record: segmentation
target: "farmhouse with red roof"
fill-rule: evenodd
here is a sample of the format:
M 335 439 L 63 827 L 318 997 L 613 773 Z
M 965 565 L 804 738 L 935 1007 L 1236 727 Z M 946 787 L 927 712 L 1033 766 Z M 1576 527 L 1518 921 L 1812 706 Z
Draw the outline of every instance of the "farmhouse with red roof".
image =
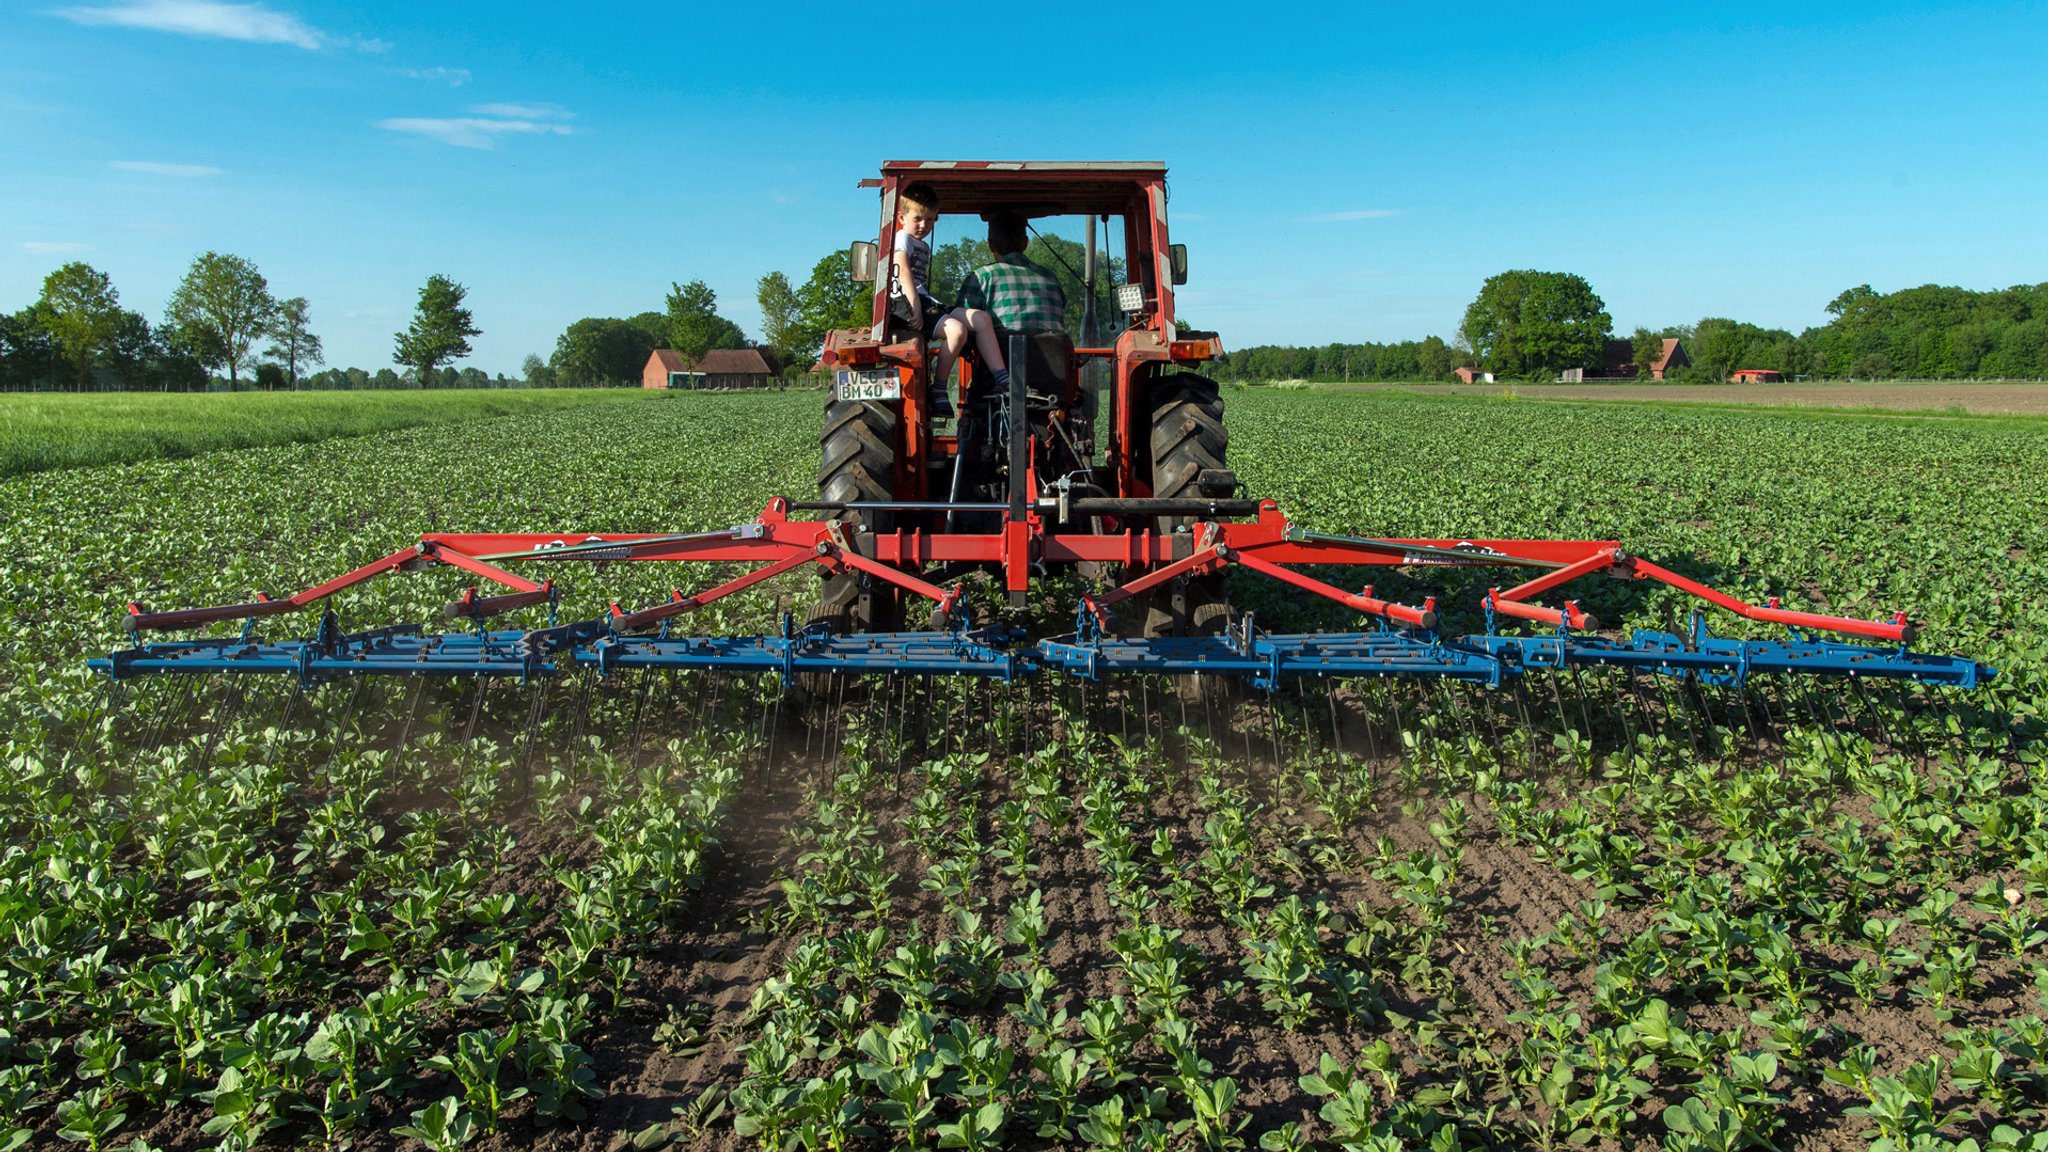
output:
M 757 388 L 771 385 L 776 378 L 773 371 L 757 348 L 709 350 L 696 364 L 688 363 L 673 349 L 656 349 L 643 369 L 642 388 L 711 389 Z

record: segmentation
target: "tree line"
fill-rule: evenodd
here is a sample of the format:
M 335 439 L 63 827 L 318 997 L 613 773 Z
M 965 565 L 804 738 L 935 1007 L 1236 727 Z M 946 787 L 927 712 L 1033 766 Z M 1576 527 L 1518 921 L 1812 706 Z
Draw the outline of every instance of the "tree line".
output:
M 0 390 L 71 391 L 120 390 L 192 391 L 224 384 L 239 389 L 246 369 L 255 388 L 299 388 L 323 375 L 307 373 L 325 360 L 322 339 L 311 330 L 310 304 L 305 297 L 277 298 L 252 260 L 209 250 L 197 256 L 166 303 L 162 319 L 155 324 L 122 304 L 110 277 L 85 262 L 68 262 L 45 277 L 38 300 L 12 314 L 0 314 Z M 472 352 L 469 337 L 481 334 L 464 302 L 467 289 L 444 275 L 428 277 L 409 326 L 394 336 L 394 363 L 407 369 L 411 386 L 439 386 L 451 380 L 446 366 Z M 370 374 L 350 369 L 341 378 L 371 380 Z
M 793 376 L 811 368 L 828 329 L 869 324 L 872 285 L 849 279 L 844 249 L 816 260 L 800 284 L 781 271 L 768 272 L 755 285 L 764 328 L 758 342 L 718 311 L 717 294 L 701 280 L 672 284 L 660 308 L 624 317 L 585 317 L 566 326 L 549 355 L 526 355 L 518 379 L 455 366 L 479 334 L 462 285 L 439 273 L 426 279 L 409 326 L 394 335 L 393 368 L 327 368 L 305 296 L 278 299 L 251 260 L 210 250 L 197 256 L 155 323 L 122 305 L 109 276 L 82 262 L 69 262 L 46 276 L 37 301 L 0 319 L 0 390 L 194 390 L 249 381 L 257 388 L 575 387 L 637 385 L 653 350 L 672 347 L 688 363 L 715 349 L 756 347 L 774 371 Z M 1666 375 L 1676 381 L 1723 381 L 1738 369 L 1768 369 L 1792 376 L 1877 379 L 2048 378 L 2048 283 L 1985 291 L 1930 285 L 1883 294 L 1859 284 L 1828 303 L 1829 322 L 1797 333 L 1714 316 L 1692 324 L 1636 329 L 1624 342 L 1631 365 L 1653 364 L 1667 338 L 1682 338 L 1692 363 Z M 1459 367 L 1490 372 L 1503 379 L 1549 380 L 1574 367 L 1595 378 L 1615 371 L 1621 349 L 1604 303 L 1584 278 L 1561 272 L 1510 270 L 1485 281 L 1453 337 L 1311 346 L 1261 345 L 1235 349 L 1213 370 L 1232 380 L 1418 381 L 1450 379 Z M 1121 262 L 1109 259 L 1096 287 L 1095 333 L 1082 332 L 1087 309 L 1080 244 L 1050 235 L 1034 237 L 1026 254 L 1053 272 L 1067 292 L 1069 330 L 1085 341 L 1108 341 L 1121 321 L 1113 300 Z M 934 250 L 931 281 L 944 292 L 988 258 L 978 241 L 963 239 Z
M 1667 373 L 1667 381 L 1722 382 L 1739 369 L 1765 369 L 1793 376 L 1835 379 L 2048 379 L 2048 283 L 1985 291 L 1930 285 L 1881 294 L 1866 284 L 1844 291 L 1826 306 L 1829 322 L 1796 333 L 1722 317 L 1653 329 L 1638 326 L 1625 340 L 1628 366 L 1647 366 L 1659 360 L 1665 339 L 1682 339 L 1691 363 Z M 1569 273 L 1512 270 L 1487 279 L 1451 341 L 1434 336 L 1417 341 L 1309 346 L 1264 345 L 1232 350 L 1217 373 L 1232 380 L 1412 381 L 1449 379 L 1461 367 L 1490 372 L 1502 379 L 1552 380 L 1574 367 L 1596 377 L 1617 370 L 1620 350 L 1604 303 L 1583 278 Z

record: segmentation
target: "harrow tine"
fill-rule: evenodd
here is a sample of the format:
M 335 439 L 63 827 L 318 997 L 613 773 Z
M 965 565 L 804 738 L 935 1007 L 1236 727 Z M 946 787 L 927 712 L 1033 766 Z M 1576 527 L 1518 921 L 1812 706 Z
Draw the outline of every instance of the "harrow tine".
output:
M 1689 712 L 1684 709 L 1682 703 L 1675 703 L 1673 699 L 1673 685 L 1670 677 L 1659 677 L 1657 681 L 1658 695 L 1668 723 L 1674 727 L 1682 722 L 1694 760 L 1699 760 L 1703 758 L 1698 731 Z
M 1528 702 L 1522 679 L 1518 677 L 1511 684 L 1512 697 L 1519 720 L 1519 730 L 1523 740 L 1521 768 L 1526 772 L 1533 769 L 1533 757 L 1536 744 L 1536 729 L 1528 708 Z
M 847 685 L 845 677 L 835 677 L 836 698 L 834 707 L 826 728 L 827 768 L 835 772 L 844 743 L 847 718 L 845 704 Z M 834 743 L 835 726 L 838 740 Z
M 573 767 L 589 729 L 594 673 L 586 668 L 578 672 L 578 700 L 572 732 L 572 742 L 571 763 Z
M 346 744 L 346 729 L 349 722 L 353 718 L 355 709 L 365 685 L 365 680 L 356 677 L 351 683 L 349 692 L 340 714 L 330 728 L 331 743 L 325 769 L 331 776 L 336 766 L 340 762 L 342 751 Z
M 1704 705 L 1710 718 L 1715 716 L 1715 705 L 1719 704 L 1719 717 L 1710 721 L 1724 735 L 1723 746 L 1739 760 L 1743 753 L 1742 745 L 1748 734 L 1746 720 L 1739 727 L 1736 721 L 1736 697 L 1739 689 L 1724 684 L 1720 685 L 1702 685 L 1700 691 Z
M 1892 683 L 1887 689 L 1891 697 L 1890 710 L 1899 717 L 1900 725 L 1911 742 L 1911 746 L 1923 772 L 1929 768 L 1929 750 L 1916 719 L 1915 710 L 1909 703 L 1908 694 L 1914 689 L 1904 681 Z
M 1552 695 L 1554 708 L 1560 727 L 1560 733 L 1569 732 L 1571 728 L 1564 706 L 1561 693 L 1558 687 L 1556 676 L 1552 675 L 1543 677 Z
M 1307 701 L 1310 690 L 1302 678 L 1297 678 L 1294 683 L 1295 692 L 1294 713 L 1300 719 L 1301 738 L 1304 762 L 1313 762 L 1316 752 L 1316 723 L 1311 720 Z
M 1745 681 L 1744 687 L 1746 706 L 1751 702 L 1762 717 L 1764 730 L 1760 741 L 1774 748 L 1782 748 L 1784 742 L 1782 728 L 1772 707 L 1771 684 L 1767 681 Z M 1749 690 L 1752 683 L 1757 687 L 1753 694 Z
M 631 738 L 629 744 L 629 756 L 637 756 L 641 745 L 646 705 L 653 679 L 643 673 L 636 688 L 631 725 Z
M 722 708 L 727 679 L 723 673 L 711 673 L 710 678 L 711 691 L 708 695 L 708 703 L 705 710 L 714 726 L 721 724 L 723 715 Z M 665 683 L 668 690 L 667 710 L 673 712 L 677 696 L 677 675 L 671 670 Z M 697 726 L 703 725 L 703 714 L 697 714 L 692 717 Z M 841 699 L 843 705 L 844 687 L 843 678 L 839 678 Z
M 181 720 L 191 701 L 195 690 L 195 682 L 189 679 L 180 685 L 168 707 L 161 712 L 156 734 L 150 742 L 150 750 L 154 752 L 161 751 L 174 724 Z
M 1280 737 L 1280 728 L 1278 716 L 1280 704 L 1278 692 L 1269 692 L 1265 701 L 1269 735 L 1273 748 L 1274 782 L 1277 786 L 1279 776 L 1284 772 L 1284 757 Z
M 1322 686 L 1326 705 L 1330 720 L 1332 733 L 1331 746 L 1335 759 L 1341 763 L 1346 756 L 1340 724 L 1339 710 L 1336 701 L 1336 684 L 1325 679 Z
M 97 696 L 96 713 L 88 713 L 86 722 L 75 732 L 68 755 L 78 757 L 88 750 L 85 746 L 88 740 L 98 742 L 101 734 L 108 728 L 112 716 L 116 714 L 117 683 L 109 679 Z
M 1851 684 L 1854 694 L 1864 713 L 1865 721 L 1870 727 L 1872 740 L 1881 737 L 1888 748 L 1897 749 L 1900 744 L 1887 721 L 1877 713 L 1862 685 L 1859 678 L 1851 678 Z
M 478 678 L 475 683 L 475 689 L 472 696 L 472 700 L 462 739 L 463 744 L 473 743 L 481 714 L 484 693 L 487 682 L 484 678 Z M 356 680 L 355 684 L 360 687 L 362 680 Z
M 522 750 L 519 760 L 521 784 L 516 799 L 523 801 L 530 795 L 533 772 L 533 760 L 536 753 L 539 730 L 544 704 L 544 682 L 538 678 L 530 683 L 528 704 L 521 739 Z
M 1370 683 L 1361 686 L 1355 697 L 1360 705 L 1360 713 L 1364 724 L 1366 736 L 1366 754 L 1368 763 L 1376 764 L 1382 757 L 1376 727 L 1373 722 L 1372 696 Z M 1386 685 L 1385 690 L 1391 700 L 1392 686 Z
M 1718 751 L 1717 728 L 1702 685 L 1696 677 L 1687 677 L 1676 689 L 1682 707 L 1686 709 L 1689 717 L 1697 717 L 1697 725 L 1707 746 Z
M 402 755 L 409 744 L 410 737 L 415 724 L 425 683 L 423 679 L 415 678 L 409 697 L 407 711 L 395 749 L 396 753 Z
M 1387 695 L 1394 719 L 1391 731 L 1394 744 L 1392 759 L 1397 765 L 1405 756 L 1407 743 L 1405 736 L 1409 729 L 1400 705 L 1400 694 L 1395 685 L 1389 682 Z
M 278 720 L 271 728 L 265 747 L 264 758 L 267 762 L 274 759 L 277 739 L 283 733 L 289 730 L 292 716 L 305 691 L 303 683 L 293 680 L 286 696 L 285 703 Z
M 1839 746 L 1831 716 L 1824 715 L 1821 706 L 1811 685 L 1801 681 L 1797 687 L 1811 723 L 1814 727 L 1822 745 L 1826 761 L 1832 769 L 1840 761 L 1846 761 L 1846 750 Z
M 1143 730 L 1142 734 L 1147 742 L 1151 741 L 1150 690 L 1149 677 L 1139 676 L 1137 685 L 1140 697 L 1140 719 Z
M 245 686 L 237 681 L 223 709 L 214 712 L 196 768 L 203 773 L 211 766 L 213 755 L 223 730 L 236 719 L 245 696 Z

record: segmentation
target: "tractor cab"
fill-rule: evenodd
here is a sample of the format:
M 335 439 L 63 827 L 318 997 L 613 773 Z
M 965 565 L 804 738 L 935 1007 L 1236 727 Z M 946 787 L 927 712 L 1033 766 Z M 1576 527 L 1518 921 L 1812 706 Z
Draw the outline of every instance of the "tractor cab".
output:
M 1003 213 L 1024 218 L 1030 230 L 1026 257 L 1058 278 L 1066 300 L 1065 331 L 1024 336 L 1019 367 L 1029 395 L 1030 465 L 1036 487 L 1098 498 L 1181 496 L 1235 487 L 1222 466 L 1221 402 L 1212 383 L 1185 371 L 1222 354 L 1212 333 L 1176 333 L 1174 290 L 1187 279 L 1187 250 L 1168 239 L 1166 167 L 1156 162 L 890 161 L 860 186 L 879 191 L 878 238 L 851 245 L 850 275 L 874 285 L 870 327 L 829 332 L 820 359 L 835 377 L 822 448 L 819 500 L 826 503 L 934 507 L 860 510 L 863 522 L 953 532 L 993 517 L 983 510 L 1007 489 L 1009 465 L 997 435 L 1012 419 L 1001 397 L 987 386 L 987 368 L 966 358 L 954 380 L 930 380 L 936 346 L 891 319 L 888 288 L 902 192 L 915 183 L 935 191 L 941 220 L 932 238 L 931 289 L 943 300 L 956 303 L 964 276 L 995 259 L 986 246 L 987 221 Z M 1168 447 L 1169 461 L 1154 452 L 1161 409 L 1177 428 L 1191 403 L 1201 411 L 1193 455 Z

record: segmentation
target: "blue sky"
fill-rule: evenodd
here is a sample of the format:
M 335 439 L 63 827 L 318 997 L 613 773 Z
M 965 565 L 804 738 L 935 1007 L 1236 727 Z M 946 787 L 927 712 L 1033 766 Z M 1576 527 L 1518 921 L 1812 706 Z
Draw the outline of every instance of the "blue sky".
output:
M 155 318 L 194 254 L 212 248 L 254 259 L 278 295 L 306 295 L 332 364 L 381 368 L 427 274 L 445 272 L 465 284 L 482 334 L 469 364 L 512 373 L 575 318 L 656 309 L 671 280 L 705 279 L 741 326 L 758 333 L 754 283 L 772 268 L 801 279 L 823 253 L 874 231 L 874 195 L 854 187 L 885 158 L 1160 159 L 1170 164 L 1174 235 L 1193 249 L 1182 314 L 1233 345 L 1449 336 L 1485 276 L 1519 266 L 1578 272 L 1604 297 L 1620 331 L 1721 315 L 1796 329 L 1817 322 L 1838 290 L 1867 281 L 1883 291 L 1932 281 L 1981 288 L 2048 279 L 2046 5 L 1422 5 L 1290 4 L 1117 9 L 1100 5 L 605 5 L 164 0 L 10 0 L 0 12 L 0 309 L 26 305 L 55 266 L 79 258 L 111 274 L 125 304 Z

